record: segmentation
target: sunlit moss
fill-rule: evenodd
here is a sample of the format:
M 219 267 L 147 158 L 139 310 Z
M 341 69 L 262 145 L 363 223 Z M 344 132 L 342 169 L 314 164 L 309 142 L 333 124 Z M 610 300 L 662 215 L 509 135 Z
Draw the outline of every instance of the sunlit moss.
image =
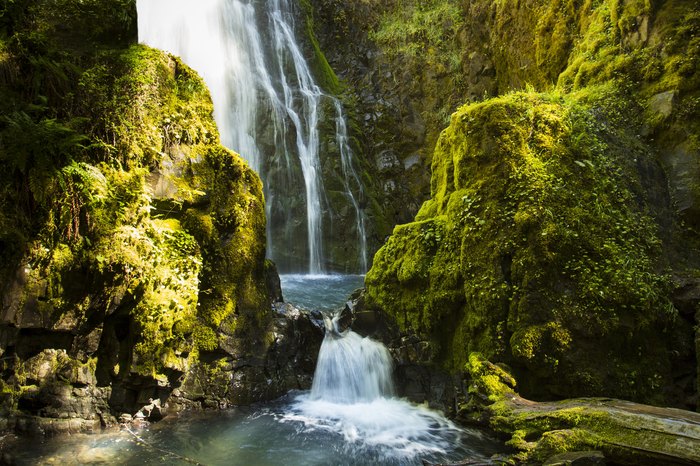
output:
M 469 353 L 476 350 L 513 364 L 525 380 L 523 391 L 540 393 L 545 386 L 551 393 L 610 394 L 632 398 L 652 397 L 669 366 L 664 352 L 644 350 L 653 339 L 656 347 L 672 347 L 675 311 L 668 300 L 667 277 L 657 272 L 660 256 L 658 227 L 640 199 L 641 180 L 635 176 L 630 150 L 639 161 L 653 156 L 633 139 L 624 117 L 625 97 L 611 87 L 584 96 L 565 98 L 558 94 L 515 93 L 464 107 L 453 115 L 451 125 L 443 132 L 433 157 L 431 199 L 425 203 L 414 223 L 398 227 L 378 254 L 366 279 L 368 302 L 392 316 L 402 330 L 416 332 L 439 347 L 440 363 L 453 370 L 461 370 Z M 608 360 L 610 371 L 599 366 L 600 359 Z M 637 366 L 640 358 L 646 360 L 644 367 Z M 618 120 L 614 128 L 607 124 Z

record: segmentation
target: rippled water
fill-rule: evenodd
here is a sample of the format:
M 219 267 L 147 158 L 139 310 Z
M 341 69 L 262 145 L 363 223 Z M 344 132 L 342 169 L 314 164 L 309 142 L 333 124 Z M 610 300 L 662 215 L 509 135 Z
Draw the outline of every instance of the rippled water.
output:
M 386 399 L 359 405 L 342 405 L 310 400 L 307 393 L 292 393 L 276 402 L 214 414 L 192 414 L 173 421 L 163 421 L 146 430 L 134 431 L 138 438 L 126 431 L 102 435 L 82 436 L 26 442 L 32 448 L 24 448 L 13 457 L 17 465 L 59 464 L 65 466 L 81 464 L 182 465 L 190 464 L 267 466 L 284 465 L 420 465 L 422 459 L 437 461 L 459 460 L 466 457 L 484 459 L 503 448 L 479 431 L 458 428 L 429 410 L 411 405 L 400 400 Z
M 284 300 L 306 310 L 318 310 L 327 311 L 342 307 L 347 299 L 353 291 L 364 286 L 364 275 L 342 275 L 338 274 L 326 275 L 285 274 L 280 276 Z

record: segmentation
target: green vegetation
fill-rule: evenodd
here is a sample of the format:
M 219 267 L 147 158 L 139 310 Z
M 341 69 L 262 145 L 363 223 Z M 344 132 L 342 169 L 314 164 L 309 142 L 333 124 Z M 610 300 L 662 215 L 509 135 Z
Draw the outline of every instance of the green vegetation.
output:
M 664 389 L 676 390 L 673 366 L 693 356 L 692 317 L 681 316 L 671 297 L 680 277 L 692 276 L 697 264 L 697 228 L 698 197 L 699 71 L 697 64 L 700 11 L 695 1 L 662 2 L 601 0 L 579 2 L 574 0 L 473 2 L 459 4 L 446 0 L 426 2 L 388 2 L 372 36 L 382 53 L 406 69 L 417 71 L 422 84 L 410 91 L 426 104 L 429 135 L 436 114 L 452 112 L 455 101 L 484 100 L 458 109 L 436 142 L 432 160 L 431 195 L 411 224 L 398 226 L 378 254 L 366 279 L 368 303 L 390 315 L 403 333 L 416 333 L 439 349 L 434 362 L 453 372 L 461 371 L 472 350 L 511 365 L 525 395 L 540 397 L 603 395 L 655 402 L 682 402 Z M 448 59 L 432 61 L 432 43 L 443 57 L 459 57 L 457 65 L 443 68 Z M 443 83 L 433 88 L 425 76 Z M 666 175 L 673 201 L 668 200 Z M 475 96 L 470 89 L 487 90 Z
M 403 330 L 417 333 L 440 347 L 438 361 L 455 371 L 464 366 L 468 354 L 474 350 L 513 364 L 523 379 L 523 391 L 540 396 L 603 394 L 634 399 L 653 399 L 669 373 L 668 353 L 658 348 L 675 349 L 679 316 L 670 301 L 668 276 L 659 272 L 663 266 L 658 227 L 640 177 L 634 167 L 651 163 L 653 154 L 635 139 L 638 129 L 625 115 L 637 113 L 626 96 L 613 88 L 602 88 L 579 95 L 515 93 L 464 107 L 453 115 L 451 125 L 441 136 L 432 163 L 432 198 L 423 205 L 413 224 L 399 226 L 375 258 L 374 266 L 367 276 L 368 301 L 393 316 Z
M 697 414 L 671 409 L 655 409 L 647 406 L 607 399 L 575 399 L 558 402 L 538 403 L 523 399 L 515 391 L 515 382 L 508 372 L 503 368 L 493 364 L 477 353 L 471 353 L 465 368 L 471 379 L 469 402 L 460 406 L 462 417 L 474 420 L 486 420 L 495 431 L 509 438 L 508 444 L 517 451 L 512 458 L 518 464 L 541 464 L 556 454 L 596 450 L 604 453 L 606 459 L 617 464 L 691 464 L 698 460 Z
M 393 57 L 401 56 L 413 60 L 418 59 L 434 69 L 439 74 L 449 71 L 456 71 L 460 65 L 461 57 L 459 51 L 455 46 L 457 38 L 461 29 L 464 25 L 464 13 L 458 2 L 452 1 L 431 0 L 416 2 L 399 2 L 397 10 L 391 10 L 384 14 L 376 30 L 369 36 Z
M 66 356 L 78 362 L 94 361 L 92 371 L 105 384 L 133 383 L 135 375 L 164 387 L 177 385 L 203 351 L 219 351 L 222 334 L 258 344 L 269 320 L 265 282 L 265 217 L 261 182 L 241 158 L 219 145 L 209 93 L 201 78 L 177 58 L 132 42 L 135 36 L 135 1 L 18 1 L 6 3 L 0 13 L 0 160 L 5 168 L 0 175 L 0 272 L 15 314 L 12 326 L 35 321 L 48 331 L 69 329 L 82 339 L 101 321 L 105 321 L 100 350 L 79 348 Z M 3 372 L 3 390 L 22 391 L 23 381 L 13 376 L 25 362 L 16 359 L 17 370 Z
M 318 80 L 322 88 L 327 91 L 337 95 L 343 90 L 343 86 L 328 62 L 319 45 L 314 28 L 314 12 L 309 0 L 299 0 L 304 11 L 305 17 L 305 30 L 306 36 L 314 51 L 314 56 L 312 60 L 312 66 L 315 78 Z

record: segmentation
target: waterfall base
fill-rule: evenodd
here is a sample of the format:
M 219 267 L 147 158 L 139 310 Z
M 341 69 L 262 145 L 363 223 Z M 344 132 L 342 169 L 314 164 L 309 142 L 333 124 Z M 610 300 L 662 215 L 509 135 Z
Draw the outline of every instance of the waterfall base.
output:
M 353 454 L 384 464 L 395 462 L 403 464 L 407 461 L 422 458 L 449 458 L 456 448 L 463 446 L 467 437 L 480 438 L 479 432 L 465 430 L 456 426 L 438 413 L 402 400 L 391 398 L 377 398 L 371 401 L 348 404 L 317 399 L 305 394 L 297 397 L 290 410 L 281 417 L 281 421 L 291 423 L 301 423 L 305 431 L 325 434 L 336 438 L 341 449 L 349 455 Z M 462 455 L 480 456 L 476 451 L 469 451 Z
M 1 454 L 12 464 L 23 465 L 48 464 L 119 464 L 123 465 L 166 464 L 247 465 L 267 466 L 300 465 L 318 466 L 331 464 L 349 466 L 374 465 L 420 465 L 422 460 L 437 463 L 447 463 L 469 458 L 483 460 L 505 448 L 478 431 L 457 428 L 433 412 L 398 400 L 377 400 L 368 404 L 342 405 L 310 400 L 308 392 L 291 394 L 275 402 L 224 412 L 182 414 L 179 419 L 166 419 L 148 428 L 135 431 L 139 439 L 124 430 L 98 435 L 49 438 L 28 448 L 22 440 L 6 445 Z

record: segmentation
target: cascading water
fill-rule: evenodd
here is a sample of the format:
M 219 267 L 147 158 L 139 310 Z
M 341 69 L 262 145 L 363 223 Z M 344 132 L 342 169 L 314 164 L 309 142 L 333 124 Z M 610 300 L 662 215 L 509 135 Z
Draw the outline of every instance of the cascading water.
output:
M 278 466 L 282 465 L 403 466 L 420 465 L 424 460 L 430 463 L 452 463 L 466 458 L 486 464 L 489 456 L 504 450 L 502 446 L 476 430 L 457 427 L 438 413 L 393 397 L 391 360 L 387 349 L 378 342 L 338 328 L 338 319 L 328 318 L 326 324 L 329 330 L 321 347 L 312 392 L 293 392 L 275 401 L 208 414 L 181 413 L 176 420 L 156 424 L 137 433 L 138 439 L 122 429 L 102 435 L 59 437 L 41 442 L 32 449 L 22 448 L 15 456 L 18 465 L 50 464 L 69 464 L 93 462 L 139 466 L 145 464 L 185 464 Z M 361 282 L 361 276 L 332 276 L 284 275 L 281 282 L 289 301 L 310 308 L 337 309 Z
M 424 456 L 438 456 L 448 454 L 456 445 L 461 443 L 463 436 L 474 434 L 457 427 L 438 413 L 393 397 L 392 368 L 391 357 L 386 347 L 380 343 L 361 336 L 351 330 L 340 331 L 338 327 L 339 313 L 332 318 L 325 317 L 326 335 L 320 349 L 311 393 L 298 396 L 291 410 L 282 417 L 283 422 L 303 422 L 307 429 L 322 431 L 334 435 L 341 435 L 349 449 L 381 464 L 413 462 Z
M 355 212 L 359 244 L 360 272 L 365 273 L 368 269 L 367 246 L 365 223 L 365 219 L 357 198 L 354 196 L 351 184 L 355 184 L 357 190 L 360 195 L 363 195 L 363 186 L 352 164 L 352 152 L 348 140 L 348 134 L 346 121 L 341 103 L 338 99 L 333 98 L 336 115 L 336 138 L 340 150 L 343 176 L 345 190 Z
M 347 330 L 341 333 L 338 329 L 338 315 L 331 319 L 326 316 L 326 328 L 327 336 L 322 343 L 319 354 L 310 396 L 310 400 L 323 400 L 335 403 L 350 404 L 369 402 L 384 397 L 393 396 L 392 370 L 391 357 L 385 346 L 368 338 L 364 338 L 351 330 Z
M 364 272 L 367 268 L 367 250 L 365 234 L 365 219 L 358 199 L 362 194 L 362 184 L 354 168 L 342 105 L 338 99 L 324 93 L 316 83 L 295 36 L 294 14 L 289 0 L 271 0 L 264 2 L 249 0 L 205 0 L 198 2 L 183 0 L 137 0 L 140 42 L 174 53 L 200 73 L 210 88 L 223 144 L 240 153 L 261 176 L 265 185 L 268 222 L 268 253 L 283 271 L 305 271 L 313 274 L 324 273 L 329 259 L 324 250 L 327 211 L 340 208 L 331 205 L 325 193 L 320 158 L 320 122 L 331 117 L 322 115 L 324 111 L 334 113 L 336 146 L 341 160 L 341 181 L 347 202 L 355 213 L 357 259 L 354 271 Z

